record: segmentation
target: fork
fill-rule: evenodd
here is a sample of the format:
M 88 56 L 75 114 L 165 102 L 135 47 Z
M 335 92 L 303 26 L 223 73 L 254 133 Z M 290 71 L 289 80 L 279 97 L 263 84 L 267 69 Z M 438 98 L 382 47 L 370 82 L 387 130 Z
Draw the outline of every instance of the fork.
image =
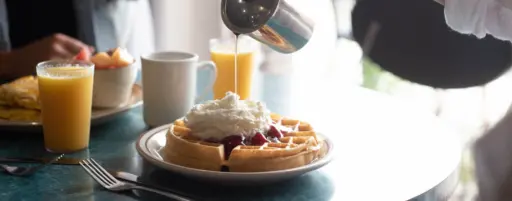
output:
M 89 159 L 83 160 L 79 162 L 86 172 L 97 182 L 102 186 L 108 190 L 116 192 L 122 191 L 133 190 L 142 190 L 151 192 L 159 194 L 176 200 L 183 201 L 192 201 L 191 199 L 185 198 L 181 196 L 166 192 L 129 183 L 127 183 L 120 181 L 115 178 L 93 159 L 91 158 Z
M 58 156 L 49 161 L 36 166 L 28 167 L 17 166 L 13 166 L 2 164 L 0 164 L 0 168 L 2 168 L 7 173 L 11 175 L 18 176 L 28 176 L 33 174 L 37 171 L 61 159 L 64 155 L 65 154 L 62 154 Z

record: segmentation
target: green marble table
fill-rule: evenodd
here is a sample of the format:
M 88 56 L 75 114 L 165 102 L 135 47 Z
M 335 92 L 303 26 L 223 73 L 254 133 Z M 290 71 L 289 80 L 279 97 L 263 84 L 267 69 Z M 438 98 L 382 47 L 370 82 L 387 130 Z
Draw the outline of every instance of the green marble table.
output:
M 309 100 L 302 98 L 299 105 L 294 105 L 294 114 L 311 122 L 317 128 L 332 139 L 336 147 L 335 158 L 330 164 L 319 170 L 289 181 L 261 186 L 226 186 L 196 181 L 158 169 L 145 162 L 136 152 L 134 144 L 140 134 L 148 129 L 143 121 L 140 107 L 92 129 L 90 146 L 88 150 L 71 156 L 74 157 L 92 157 L 109 169 L 126 171 L 142 176 L 141 180 L 145 182 L 170 187 L 203 198 L 218 200 L 262 200 L 266 201 L 283 200 L 307 201 L 312 200 L 362 200 L 398 201 L 403 200 L 431 201 L 447 199 L 458 181 L 458 151 L 457 145 L 445 131 L 433 129 L 436 121 L 424 111 L 417 111 L 401 102 L 377 93 L 358 88 L 339 88 L 340 94 L 333 93 L 329 100 L 340 100 L 335 104 L 318 104 L 318 99 Z M 91 179 L 80 166 L 51 165 L 30 177 L 15 177 L 0 173 L 0 200 L 41 200 L 46 201 L 71 200 L 75 201 L 86 200 L 117 200 L 121 201 L 144 200 L 163 200 L 163 198 L 143 192 L 118 194 L 104 190 Z M 45 154 L 42 141 L 42 133 L 26 133 L 6 131 L 0 131 L 0 156 L 36 156 Z M 267 102 L 272 110 L 284 113 L 289 109 L 283 109 L 289 99 L 281 99 L 273 95 L 281 93 L 275 88 L 273 93 L 259 97 Z M 315 105 L 315 107 L 304 107 L 304 105 Z

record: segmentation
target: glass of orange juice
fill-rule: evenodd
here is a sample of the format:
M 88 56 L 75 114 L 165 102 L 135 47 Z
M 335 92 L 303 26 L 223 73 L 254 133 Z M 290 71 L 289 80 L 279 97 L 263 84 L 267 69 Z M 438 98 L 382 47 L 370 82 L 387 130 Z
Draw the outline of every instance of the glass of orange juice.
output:
M 43 127 L 45 148 L 50 152 L 61 153 L 68 153 L 86 149 L 89 144 L 90 127 L 91 119 L 92 96 L 94 69 L 94 64 L 87 62 L 70 60 L 72 61 L 47 61 L 39 63 L 36 68 L 38 78 Z
M 210 39 L 210 48 L 211 60 L 216 64 L 217 70 L 217 77 L 213 87 L 214 99 L 220 99 L 224 97 L 228 91 L 235 92 L 240 96 L 240 99 L 245 100 L 250 98 L 254 67 L 255 63 L 254 60 L 256 47 L 256 44 L 254 40 L 241 35 L 238 38 L 237 49 L 238 47 L 237 62 L 237 68 L 235 71 L 235 38 L 225 39 Z

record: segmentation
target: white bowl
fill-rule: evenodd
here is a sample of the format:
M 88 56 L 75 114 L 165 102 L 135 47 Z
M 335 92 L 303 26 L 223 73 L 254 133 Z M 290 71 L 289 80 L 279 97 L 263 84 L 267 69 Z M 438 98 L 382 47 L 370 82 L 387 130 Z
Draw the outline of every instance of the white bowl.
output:
M 93 107 L 102 108 L 109 108 L 123 106 L 121 105 L 126 104 L 130 97 L 132 91 L 132 87 L 135 82 L 136 75 L 135 65 L 127 65 L 129 66 L 114 68 L 96 68 L 94 74 L 93 96 L 92 105 Z

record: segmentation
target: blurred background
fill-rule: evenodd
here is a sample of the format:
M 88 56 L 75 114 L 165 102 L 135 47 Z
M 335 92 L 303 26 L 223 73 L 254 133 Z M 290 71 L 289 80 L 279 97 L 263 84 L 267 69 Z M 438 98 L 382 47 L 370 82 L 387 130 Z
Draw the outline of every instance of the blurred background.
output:
M 434 87 L 424 84 L 443 75 L 426 72 L 427 78 L 414 82 L 402 77 L 412 78 L 426 68 L 436 70 L 456 66 L 455 69 L 490 68 L 500 65 L 508 70 L 511 44 L 497 41 L 491 38 L 478 41 L 473 37 L 454 33 L 444 24 L 443 7 L 430 0 L 386 0 L 379 3 L 375 0 L 291 0 L 296 2 L 299 8 L 313 17 L 317 24 L 312 40 L 306 47 L 297 53 L 286 55 L 261 47 L 258 53 L 258 62 L 259 70 L 255 74 L 253 97 L 267 102 L 271 110 L 287 115 L 304 116 L 313 110 L 301 105 L 319 100 L 322 94 L 334 90 L 342 91 L 344 87 L 359 86 L 403 99 L 435 114 L 444 121 L 457 128 L 466 146 L 470 146 L 472 141 L 482 134 L 504 116 L 512 101 L 512 94 L 507 93 L 512 83 L 512 75 L 506 70 L 489 79 L 465 85 L 463 79 L 451 82 L 439 82 L 439 86 Z M 110 12 L 115 20 L 117 33 L 126 38 L 126 48 L 136 56 L 154 51 L 169 50 L 178 50 L 194 52 L 200 56 L 200 60 L 209 60 L 208 40 L 212 38 L 232 37 L 231 33 L 225 28 L 220 18 L 220 0 L 139 0 L 137 1 L 117 1 Z M 470 151 L 465 151 L 462 168 L 462 181 L 451 200 L 473 200 L 476 190 Z M 263 86 L 279 88 L 289 99 L 271 97 L 261 90 Z M 454 69 L 451 73 L 469 77 L 479 73 L 465 74 Z M 488 56 L 487 60 L 496 61 L 501 64 L 478 62 Z M 487 52 L 493 54 L 497 52 L 504 56 L 494 59 Z M 481 57 L 475 62 L 456 62 Z M 200 73 L 199 80 L 207 79 L 208 75 Z M 408 76 L 399 76 L 389 71 L 390 69 Z M 358 14 L 355 10 L 357 4 L 361 4 Z M 343 93 L 340 94 L 339 100 L 343 100 Z M 392 28 L 395 24 L 403 28 Z M 380 30 L 383 37 L 378 38 Z M 471 47 L 463 46 L 471 43 Z M 451 85 L 456 87 L 445 87 Z

